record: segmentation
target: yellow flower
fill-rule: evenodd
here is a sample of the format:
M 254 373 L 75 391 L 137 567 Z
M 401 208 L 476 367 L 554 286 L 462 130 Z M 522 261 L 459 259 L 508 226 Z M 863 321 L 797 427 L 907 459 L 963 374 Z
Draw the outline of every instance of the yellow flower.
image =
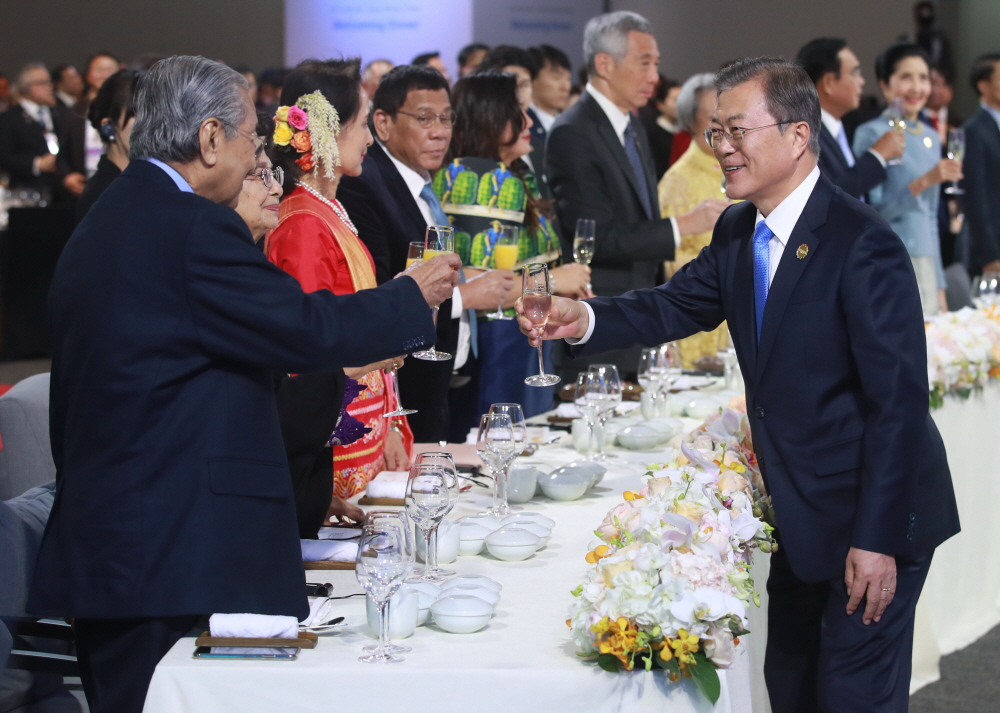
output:
M 703 507 L 691 502 L 682 500 L 677 502 L 674 509 L 675 513 L 692 521 L 698 525 L 707 510 Z
M 640 494 L 629 491 L 625 491 L 623 494 L 623 498 L 627 501 L 633 501 L 637 499 L 641 499 L 645 497 Z
M 607 587 L 614 588 L 612 580 L 618 574 L 625 571 L 633 571 L 633 564 L 631 560 L 626 558 L 621 561 L 613 562 L 603 562 L 600 567 L 601 574 Z
M 276 123 L 273 139 L 275 144 L 281 146 L 288 146 L 294 135 L 294 130 L 285 122 L 281 121 Z
M 626 670 L 633 670 L 633 655 L 636 648 L 636 641 L 640 631 L 623 616 L 612 622 L 608 617 L 604 617 L 590 628 L 598 636 L 597 643 L 598 650 L 603 654 L 612 654 L 622 662 Z
M 276 111 L 274 118 L 274 122 L 287 122 L 288 113 L 290 108 L 289 106 L 280 106 Z

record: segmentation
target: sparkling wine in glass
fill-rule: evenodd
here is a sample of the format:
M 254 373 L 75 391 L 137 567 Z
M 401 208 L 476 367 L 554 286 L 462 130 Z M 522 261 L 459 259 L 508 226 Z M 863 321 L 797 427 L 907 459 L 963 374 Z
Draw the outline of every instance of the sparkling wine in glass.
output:
M 454 231 L 450 226 L 428 226 L 425 235 L 425 241 L 422 259 L 429 260 L 439 255 L 454 253 Z M 414 358 L 430 361 L 446 361 L 452 358 L 451 354 L 437 351 L 433 345 L 428 349 L 412 353 Z M 438 307 L 432 307 L 432 315 L 435 326 L 438 318 Z
M 948 136 L 947 157 L 960 163 L 964 161 L 965 149 L 965 134 L 964 129 L 958 128 L 954 128 L 949 130 Z M 954 195 L 964 195 L 965 191 L 954 182 L 949 182 L 947 186 L 943 189 L 945 194 Z
M 499 237 L 493 249 L 493 258 L 496 269 L 505 270 L 512 270 L 517 262 L 519 247 L 520 229 L 516 226 L 503 226 Z M 503 306 L 503 298 L 498 301 L 497 311 L 486 316 L 492 320 L 511 320 L 515 318 L 504 313 Z
M 547 265 L 543 263 L 532 263 L 524 266 L 522 273 L 522 300 L 525 316 L 531 321 L 539 336 L 543 335 L 551 306 L 552 295 L 550 278 Z M 562 380 L 556 375 L 545 373 L 542 342 L 538 346 L 539 374 L 527 377 L 524 382 L 528 385 L 539 387 L 550 386 L 558 383 Z
M 589 266 L 593 258 L 595 246 L 596 220 L 591 219 L 586 219 L 582 218 L 577 220 L 573 244 L 573 255 L 576 262 Z
M 897 98 L 892 101 L 886 109 L 884 113 L 892 130 L 906 130 L 907 125 L 903 111 L 903 99 Z M 887 160 L 885 164 L 893 166 L 900 165 L 904 162 L 901 156 L 896 158 Z

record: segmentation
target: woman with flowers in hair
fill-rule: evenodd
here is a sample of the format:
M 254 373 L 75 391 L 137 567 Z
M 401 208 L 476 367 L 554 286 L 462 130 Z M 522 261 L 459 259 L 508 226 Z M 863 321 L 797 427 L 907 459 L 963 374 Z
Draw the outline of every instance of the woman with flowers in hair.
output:
M 373 260 L 336 195 L 340 177 L 361 175 L 363 157 L 373 140 L 368 127 L 369 101 L 361 86 L 358 59 L 303 62 L 288 75 L 275 118 L 274 147 L 275 159 L 295 186 L 279 208 L 279 223 L 267 239 L 265 250 L 269 260 L 296 278 L 306 292 L 327 289 L 339 295 L 376 287 Z M 382 418 L 397 407 L 387 363 L 346 370 L 348 377 L 357 378 L 363 388 L 346 410 L 369 430 L 362 438 L 346 446 L 333 446 L 334 495 L 346 499 L 363 490 L 368 482 L 382 470 L 406 470 L 409 466 L 408 454 L 413 441 L 405 417 Z

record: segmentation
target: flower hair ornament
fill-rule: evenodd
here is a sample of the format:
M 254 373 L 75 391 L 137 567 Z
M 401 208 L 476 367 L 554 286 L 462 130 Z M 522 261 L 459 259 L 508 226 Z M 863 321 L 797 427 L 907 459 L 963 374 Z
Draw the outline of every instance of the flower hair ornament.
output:
M 312 171 L 318 160 L 328 178 L 334 178 L 333 168 L 341 165 L 338 146 L 336 140 L 341 130 L 338 112 L 318 90 L 299 98 L 294 106 L 279 106 L 274 117 L 275 127 L 273 137 L 274 143 L 278 146 L 290 146 L 301 155 L 294 162 L 305 172 Z

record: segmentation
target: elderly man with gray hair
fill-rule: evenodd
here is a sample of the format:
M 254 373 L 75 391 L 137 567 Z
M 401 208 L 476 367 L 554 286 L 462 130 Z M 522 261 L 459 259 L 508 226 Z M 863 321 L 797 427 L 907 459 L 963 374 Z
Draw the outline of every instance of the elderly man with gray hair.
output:
M 138 83 L 130 163 L 81 222 L 60 258 L 49 295 L 53 350 L 49 423 L 58 490 L 40 550 L 28 611 L 74 619 L 81 673 L 91 712 L 140 713 L 154 668 L 163 654 L 205 614 L 248 613 L 305 617 L 308 612 L 292 489 L 273 393 L 272 372 L 299 373 L 370 364 L 435 343 L 436 337 L 429 307 L 451 296 L 460 263 L 455 255 L 435 258 L 378 288 L 343 297 L 324 291 L 305 294 L 295 279 L 268 262 L 255 246 L 244 221 L 232 209 L 263 145 L 243 75 L 201 57 L 173 57 L 157 63 Z
M 585 27 L 584 48 L 589 81 L 580 100 L 555 121 L 546 146 L 545 172 L 555 203 L 565 255 L 570 255 L 577 220 L 583 218 L 596 220 L 595 252 L 591 263 L 593 291 L 600 296 L 616 296 L 637 288 L 652 287 L 662 281 L 662 262 L 673 259 L 683 236 L 709 231 L 726 205 L 718 200 L 701 204 L 685 214 L 663 220 L 657 202 L 654 164 L 645 130 L 631 112 L 645 105 L 653 94 L 658 80 L 659 53 L 651 24 L 637 13 L 622 11 L 593 17 Z M 605 356 L 625 374 L 635 373 L 639 350 L 631 349 Z M 568 373 L 585 367 L 585 361 L 562 365 Z

